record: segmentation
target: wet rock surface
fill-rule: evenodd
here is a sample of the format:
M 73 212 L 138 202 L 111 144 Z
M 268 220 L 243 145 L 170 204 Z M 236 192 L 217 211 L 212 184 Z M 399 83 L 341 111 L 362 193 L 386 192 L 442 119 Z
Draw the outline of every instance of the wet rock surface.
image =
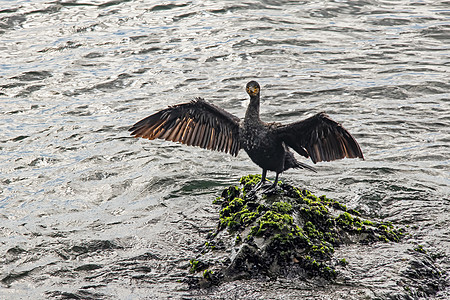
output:
M 267 192 L 256 192 L 251 189 L 260 181 L 260 175 L 250 175 L 240 178 L 241 186 L 230 186 L 213 202 L 220 206 L 220 215 L 217 230 L 208 235 L 207 242 L 198 248 L 199 255 L 189 261 L 189 272 L 194 276 L 189 276 L 187 281 L 192 288 L 211 288 L 226 282 L 245 279 L 276 280 L 280 278 L 295 278 L 309 280 L 314 279 L 326 285 L 345 280 L 345 274 L 340 278 L 340 269 L 345 269 L 349 263 L 346 258 L 335 255 L 335 249 L 347 245 L 362 245 L 369 246 L 378 243 L 401 243 L 403 237 L 408 235 L 406 230 L 389 222 L 364 218 L 359 212 L 325 196 L 318 197 L 309 191 L 279 182 L 277 189 Z M 446 286 L 445 273 L 436 266 L 434 257 L 427 252 L 420 244 L 413 249 L 408 249 L 411 255 L 407 268 L 402 271 L 402 279 L 398 284 L 404 287 L 405 294 L 400 297 L 424 297 L 435 294 Z

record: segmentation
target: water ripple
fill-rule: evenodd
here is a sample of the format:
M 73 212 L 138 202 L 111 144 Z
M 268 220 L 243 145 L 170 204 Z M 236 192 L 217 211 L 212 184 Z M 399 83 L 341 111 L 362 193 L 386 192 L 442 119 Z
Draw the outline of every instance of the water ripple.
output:
M 238 282 L 225 284 L 207 296 L 214 298 L 239 296 L 232 291 L 247 291 L 250 298 L 317 297 L 341 299 L 421 297 L 415 289 L 409 295 L 406 290 L 421 281 L 425 291 L 434 284 L 441 290 L 434 296 L 441 300 L 450 296 L 447 284 L 432 274 L 448 269 L 450 214 L 449 148 L 450 109 L 448 43 L 450 21 L 447 1 L 291 1 L 271 0 L 234 3 L 228 1 L 144 2 L 129 0 L 97 1 L 6 1 L 0 11 L 0 102 L 0 160 L 1 254 L 0 282 L 5 288 L 0 297 L 31 298 L 129 298 L 162 297 L 207 297 L 187 290 L 180 281 L 186 274 L 188 258 L 204 240 L 207 232 L 216 228 L 217 208 L 210 203 L 224 186 L 235 184 L 241 175 L 261 172 L 243 152 L 236 158 L 162 141 L 136 140 L 128 136 L 127 128 L 136 121 L 162 108 L 200 96 L 242 118 L 247 99 L 243 86 L 253 78 L 262 84 L 262 118 L 267 121 L 292 122 L 323 110 L 344 125 L 361 143 L 366 161 L 347 160 L 317 164 L 319 172 L 313 175 L 298 171 L 287 171 L 282 179 L 337 199 L 367 216 L 408 226 L 409 237 L 401 244 L 341 249 L 343 257 L 352 262 L 348 268 L 341 270 L 343 282 L 325 289 L 311 282 L 281 279 L 275 282 Z M 435 254 L 436 260 L 428 263 L 411 250 L 415 244 L 421 244 Z M 430 275 L 428 281 L 413 270 Z

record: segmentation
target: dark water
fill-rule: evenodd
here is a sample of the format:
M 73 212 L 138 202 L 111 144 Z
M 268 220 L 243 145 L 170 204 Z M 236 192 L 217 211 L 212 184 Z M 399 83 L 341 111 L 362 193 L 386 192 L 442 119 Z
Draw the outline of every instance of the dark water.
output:
M 450 264 L 450 81 L 450 1 L 138 1 L 0 1 L 0 299 L 139 299 L 200 297 L 266 299 L 308 298 L 313 299 L 407 299 L 421 296 L 407 293 L 405 279 L 416 254 L 410 250 L 419 244 L 435 257 L 433 270 L 441 273 L 439 291 L 427 298 L 447 299 L 450 295 L 448 284 Z M 306 282 L 285 278 L 264 282 L 255 280 L 231 282 L 211 291 L 190 291 L 181 280 L 186 276 L 187 264 L 210 230 L 216 228 L 218 207 L 210 204 L 223 187 L 236 183 L 240 176 L 261 171 L 242 152 L 237 158 L 163 141 L 136 140 L 128 136 L 127 128 L 136 121 L 159 109 L 200 96 L 243 118 L 246 103 L 245 84 L 253 78 L 262 84 L 262 118 L 267 121 L 290 122 L 323 110 L 351 131 L 361 144 L 366 160 L 347 160 L 317 164 L 318 174 L 295 171 L 287 171 L 281 179 L 336 199 L 374 219 L 381 218 L 406 227 L 410 235 L 400 244 L 357 245 L 339 249 L 339 254 L 349 262 L 334 285 L 324 287 L 313 280 Z M 424 283 L 431 276 L 421 274 Z

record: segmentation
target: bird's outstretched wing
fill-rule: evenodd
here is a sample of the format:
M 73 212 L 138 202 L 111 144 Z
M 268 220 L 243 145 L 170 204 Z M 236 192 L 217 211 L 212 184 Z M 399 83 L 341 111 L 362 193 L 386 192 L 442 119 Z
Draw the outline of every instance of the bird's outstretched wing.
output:
M 201 98 L 197 98 L 190 102 L 169 107 L 145 118 L 132 126 L 129 130 L 133 136 L 138 137 L 147 138 L 151 140 L 158 138 L 176 142 L 180 142 L 187 145 L 198 146 L 206 149 L 226 152 L 236 156 L 241 148 L 239 140 L 239 119 L 226 111 L 211 104 Z
M 306 157 L 310 157 L 314 163 L 322 161 L 330 161 L 345 158 L 364 158 L 359 145 L 352 135 L 338 123 L 333 120 L 323 113 L 319 113 L 305 120 L 285 125 L 278 125 L 275 130 L 279 137 L 290 147 L 300 154 Z

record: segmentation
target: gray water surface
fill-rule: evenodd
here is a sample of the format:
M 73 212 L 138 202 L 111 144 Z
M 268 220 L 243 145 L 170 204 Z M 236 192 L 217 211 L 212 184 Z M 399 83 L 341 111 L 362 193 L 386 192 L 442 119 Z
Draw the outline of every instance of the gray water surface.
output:
M 450 234 L 450 2 L 446 1 L 149 1 L 0 1 L 0 299 L 153 299 L 157 298 L 340 299 L 380 299 L 449 298 Z M 224 187 L 236 184 L 240 176 L 260 172 L 243 151 L 236 157 L 173 143 L 130 138 L 126 129 L 135 122 L 160 109 L 200 96 L 242 118 L 248 101 L 244 87 L 252 79 L 262 84 L 262 120 L 285 123 L 300 120 L 322 110 L 344 125 L 358 140 L 367 159 L 316 164 L 317 174 L 292 169 L 281 176 L 284 181 L 339 200 L 369 218 L 405 226 L 410 234 L 401 242 L 339 248 L 336 257 L 345 257 L 349 265 L 342 269 L 335 285 L 285 278 L 274 281 L 245 280 L 228 283 L 209 291 L 190 290 L 184 282 L 189 262 L 210 231 L 216 229 L 219 208 L 211 203 Z M 417 255 L 412 249 L 419 244 L 435 257 L 429 274 L 416 274 L 425 288 L 438 283 L 437 293 L 418 292 L 408 272 Z

